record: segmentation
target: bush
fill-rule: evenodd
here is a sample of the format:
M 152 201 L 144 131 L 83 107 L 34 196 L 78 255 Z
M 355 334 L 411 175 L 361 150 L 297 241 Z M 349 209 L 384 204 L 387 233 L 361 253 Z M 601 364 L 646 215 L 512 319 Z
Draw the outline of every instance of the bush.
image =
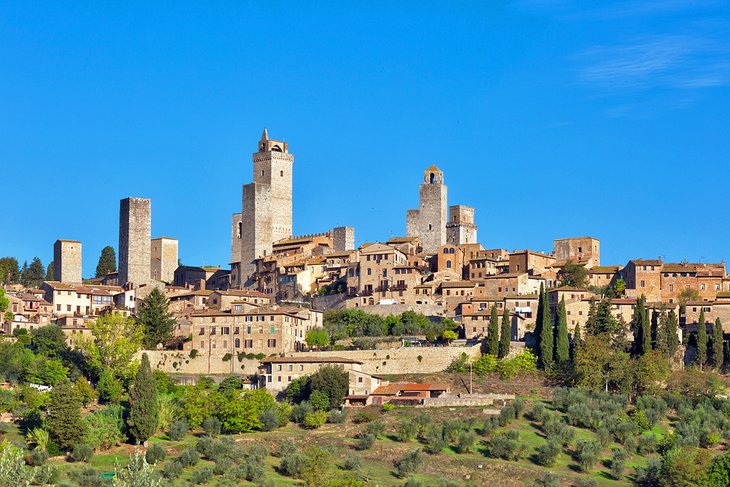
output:
M 595 479 L 591 478 L 581 478 L 576 481 L 576 487 L 597 487 L 598 485 L 597 481 Z M 659 485 L 657 484 L 651 484 L 654 485 Z
M 519 432 L 515 430 L 510 431 L 504 431 L 494 435 L 489 441 L 487 445 L 487 455 L 493 458 L 501 458 L 507 460 L 518 460 L 522 453 L 523 446 L 519 440 Z
M 369 434 L 373 435 L 376 439 L 382 436 L 385 430 L 385 424 L 381 420 L 377 420 L 367 424 L 366 430 Z
M 483 436 L 487 437 L 491 435 L 499 426 L 499 422 L 497 418 L 489 418 L 485 420 L 485 421 L 479 429 L 479 433 Z
M 175 441 L 179 441 L 184 438 L 188 431 L 188 422 L 184 419 L 180 419 L 175 421 L 171 424 L 167 435 L 171 440 Z
M 408 442 L 412 440 L 418 433 L 418 427 L 415 423 L 408 419 L 403 419 L 399 424 L 397 428 L 396 436 L 398 441 L 403 442 Z
M 217 418 L 213 417 L 209 417 L 202 421 L 202 427 L 206 434 L 212 437 L 218 436 L 221 432 L 222 424 Z
M 547 472 L 543 478 L 536 481 L 535 486 L 538 487 L 560 487 L 560 477 L 558 474 L 551 472 Z
M 383 403 L 382 409 L 384 412 L 388 412 L 393 410 L 397 407 L 393 404 L 389 403 L 385 403 L 384 405 Z
M 195 359 L 198 355 L 199 353 L 197 349 L 192 349 L 189 354 L 190 359 Z
M 310 413 L 305 416 L 303 423 L 305 427 L 312 429 L 316 429 L 320 427 L 326 423 L 327 417 L 327 413 L 321 410 L 317 410 Z
M 538 464 L 547 467 L 553 467 L 561 450 L 561 446 L 556 440 L 549 440 L 536 448 L 536 460 Z
M 613 449 L 613 454 L 610 465 L 612 474 L 617 480 L 622 478 L 628 454 L 626 450 L 621 448 Z
M 259 420 L 261 424 L 261 429 L 264 431 L 271 431 L 280 427 L 279 416 L 275 407 L 270 407 L 262 412 L 259 416 Z
M 576 446 L 576 449 L 578 462 L 582 470 L 586 472 L 596 464 L 601 450 L 600 445 L 596 442 L 588 440 L 579 440 Z
M 150 446 L 147 450 L 145 454 L 145 459 L 150 465 L 154 465 L 160 462 L 165 460 L 166 456 L 166 452 L 165 448 L 160 445 L 155 443 Z
M 524 400 L 520 398 L 516 398 L 513 402 L 513 406 L 515 413 L 515 417 L 518 418 L 521 416 L 524 410 Z
M 411 450 L 403 457 L 395 462 L 394 465 L 400 477 L 402 478 L 414 473 L 419 469 L 423 461 L 421 453 L 419 449 Z
M 423 435 L 426 445 L 426 451 L 431 454 L 438 454 L 448 445 L 444 437 L 444 430 L 442 425 L 429 425 Z
M 530 412 L 529 415 L 532 420 L 539 422 L 543 422 L 546 414 L 545 407 L 544 403 L 538 401 L 534 403 Z
M 38 467 L 44 464 L 49 457 L 48 453 L 45 449 L 39 448 L 35 448 L 26 455 L 25 460 L 27 464 L 34 467 Z
M 359 456 L 355 455 L 348 455 L 343 462 L 342 467 L 344 470 L 355 471 L 360 470 L 362 466 L 362 461 Z
M 185 468 L 195 466 L 198 462 L 200 458 L 198 453 L 195 448 L 191 447 L 186 447 L 177 459 L 181 466 Z
M 657 449 L 657 441 L 656 436 L 652 433 L 644 433 L 639 437 L 638 442 L 637 450 L 640 455 L 645 455 L 655 453 Z
M 502 408 L 500 412 L 499 419 L 500 426 L 506 426 L 510 422 L 516 418 L 515 410 L 513 405 L 509 405 Z
M 354 447 L 357 450 L 369 450 L 373 446 L 376 439 L 375 435 L 367 433 L 357 435 L 357 441 Z
M 191 484 L 198 485 L 204 485 L 209 484 L 212 479 L 214 474 L 212 468 L 207 466 L 195 471 L 194 471 L 189 480 Z
M 84 443 L 80 443 L 75 445 L 72 451 L 71 456 L 75 462 L 84 462 L 88 463 L 93 455 L 93 448 L 91 445 Z
M 334 424 L 340 424 L 345 422 L 347 415 L 344 411 L 340 411 L 335 409 L 330 411 L 327 416 L 327 422 Z
M 378 418 L 378 414 L 374 409 L 370 408 L 365 408 L 354 415 L 353 420 L 356 424 L 367 423 L 373 421 Z
M 458 436 L 456 448 L 459 453 L 472 453 L 475 449 L 477 441 L 477 438 L 474 432 L 470 431 L 462 431 Z
M 305 401 L 300 403 L 293 406 L 291 412 L 291 420 L 296 423 L 301 424 L 304 420 L 307 415 L 313 411 L 312 405 Z
M 291 453 L 281 457 L 279 469 L 282 474 L 291 477 L 299 477 L 304 467 L 306 460 L 304 456 L 298 453 Z
M 182 474 L 183 468 L 182 464 L 177 461 L 170 461 L 163 465 L 162 473 L 163 477 L 169 480 L 173 480 L 177 478 Z
M 90 444 L 94 450 L 107 449 L 124 442 L 127 438 L 125 432 L 124 409 L 119 405 L 111 405 L 94 413 L 84 416 L 84 420 L 87 424 L 85 442 Z
M 326 393 L 316 390 L 310 393 L 309 402 L 312 407 L 316 410 L 322 410 L 327 411 L 330 407 L 330 400 Z
M 290 440 L 284 439 L 279 443 L 278 448 L 274 454 L 280 458 L 281 458 L 297 451 L 297 445 Z

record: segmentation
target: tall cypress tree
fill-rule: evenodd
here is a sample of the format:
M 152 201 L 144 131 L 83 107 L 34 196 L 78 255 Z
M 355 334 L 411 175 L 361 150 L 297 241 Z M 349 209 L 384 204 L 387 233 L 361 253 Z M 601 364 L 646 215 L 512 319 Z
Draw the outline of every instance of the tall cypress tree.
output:
M 495 303 L 492 308 L 487 332 L 486 343 L 486 353 L 497 357 L 499 349 L 499 317 L 496 305 Z
M 109 273 L 117 271 L 116 254 L 114 248 L 110 246 L 107 246 L 102 249 L 98 262 L 95 275 L 96 278 L 101 278 L 105 276 Z
M 666 322 L 667 328 L 667 353 L 670 358 L 674 357 L 679 347 L 679 343 L 678 330 L 679 326 L 678 322 L 678 318 L 674 310 L 670 310 L 667 316 Z
M 509 310 L 505 307 L 503 313 L 501 325 L 501 330 L 499 342 L 498 357 L 503 358 L 507 357 L 510 351 L 511 333 L 511 326 L 510 315 Z
M 719 316 L 715 322 L 713 329 L 712 340 L 712 364 L 716 369 L 720 369 L 723 367 L 724 359 L 724 338 L 722 326 Z
M 577 323 L 574 331 L 573 336 L 571 351 L 571 360 L 575 363 L 577 355 L 579 354 L 582 345 L 582 341 L 580 325 L 581 324 Z
M 645 354 L 651 350 L 651 330 L 650 325 L 647 321 L 647 312 L 645 306 L 645 297 L 642 295 L 637 301 L 634 311 L 633 326 L 634 341 L 633 348 L 634 355 L 641 355 Z
M 642 295 L 643 319 L 642 317 L 643 325 L 643 333 L 642 354 L 646 354 L 652 351 L 652 344 L 651 325 L 649 321 L 648 311 L 645 306 L 646 302 L 646 298 Z
M 540 326 L 539 345 L 540 349 L 539 358 L 541 366 L 545 369 L 549 369 L 553 365 L 554 343 L 553 335 L 554 335 L 550 309 L 548 299 L 548 294 L 546 290 L 543 290 L 542 297 L 542 315 L 541 313 L 542 322 Z
M 142 357 L 141 363 L 130 391 L 130 412 L 127 420 L 129 431 L 133 439 L 139 443 L 143 443 L 156 432 L 158 420 L 159 410 L 156 382 L 152 373 L 148 356 L 145 352 Z
M 654 311 L 652 320 L 657 322 L 654 338 L 653 348 L 665 356 L 669 356 L 668 349 L 668 319 L 665 308 L 660 312 Z
M 554 356 L 555 360 L 558 364 L 564 364 L 570 359 L 570 348 L 568 336 L 566 307 L 564 297 L 562 297 L 558 306 L 557 317 L 557 321 L 555 341 L 555 352 Z
M 535 324 L 534 335 L 534 339 L 535 353 L 539 358 L 540 352 L 540 339 L 542 326 L 543 302 L 543 285 L 541 282 L 538 297 L 538 303 L 537 307 Z
M 46 422 L 50 439 L 54 441 L 62 450 L 67 452 L 72 450 L 74 446 L 83 440 L 85 433 L 84 423 L 81 416 L 82 401 L 72 383 L 65 379 L 64 381 L 56 385 L 50 393 L 50 398 Z
M 697 329 L 697 343 L 696 364 L 702 367 L 707 363 L 707 332 L 704 312 L 704 308 L 701 308 Z

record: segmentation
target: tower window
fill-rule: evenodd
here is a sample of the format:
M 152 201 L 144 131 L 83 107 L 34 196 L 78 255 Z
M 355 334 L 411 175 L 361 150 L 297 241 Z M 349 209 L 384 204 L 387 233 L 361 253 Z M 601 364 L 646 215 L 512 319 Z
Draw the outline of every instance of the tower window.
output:
M 282 171 L 284 170 L 280 171 L 280 176 L 283 177 L 284 175 L 284 171 Z
M 435 180 L 435 175 L 434 173 L 430 173 L 430 184 L 434 184 Z
M 428 226 L 428 230 L 432 230 L 432 224 L 429 224 Z
M 261 176 L 263 177 L 265 173 L 264 170 L 261 170 Z

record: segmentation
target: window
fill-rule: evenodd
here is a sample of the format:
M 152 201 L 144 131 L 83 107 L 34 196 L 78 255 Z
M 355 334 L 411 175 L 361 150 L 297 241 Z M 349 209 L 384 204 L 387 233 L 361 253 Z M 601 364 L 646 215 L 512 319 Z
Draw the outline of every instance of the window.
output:
M 370 268 L 367 269 L 367 274 L 368 276 L 372 275 L 372 269 Z
M 239 338 L 236 338 L 234 342 L 235 349 L 236 348 L 240 348 L 241 346 L 241 342 Z
M 280 176 L 283 177 L 284 175 L 283 169 L 281 172 L 280 170 Z
M 641 288 L 645 287 L 645 282 L 646 281 L 642 280 L 640 282 L 640 287 L 643 287 Z
M 280 363 L 277 367 L 277 369 L 278 371 L 282 371 L 282 366 Z
M 453 266 L 450 264 L 452 264 L 450 260 L 446 262 L 446 266 L 448 270 L 449 269 Z

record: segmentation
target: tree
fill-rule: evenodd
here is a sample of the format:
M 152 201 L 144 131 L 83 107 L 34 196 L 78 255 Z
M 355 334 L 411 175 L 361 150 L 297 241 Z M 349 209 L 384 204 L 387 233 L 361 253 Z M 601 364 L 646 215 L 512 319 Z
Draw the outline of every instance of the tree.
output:
M 499 345 L 499 318 L 496 304 L 494 304 L 492 308 L 487 331 L 487 336 L 484 345 L 484 350 L 487 354 L 497 356 Z
M 25 262 L 21 274 L 21 284 L 26 287 L 32 287 L 36 288 L 40 286 L 46 275 L 46 269 L 38 257 L 34 257 L 31 262 L 29 267 Z
M 156 432 L 159 412 L 159 408 L 156 382 L 152 373 L 148 356 L 145 352 L 142 356 L 141 363 L 136 374 L 134 382 L 130 391 L 130 408 L 129 417 L 127 421 L 130 435 L 139 443 L 143 443 Z
M 575 359 L 578 385 L 594 390 L 603 390 L 607 392 L 620 390 L 623 388 L 629 363 L 629 355 L 625 352 L 614 347 L 605 335 L 592 336 L 588 335 L 584 340 Z
M 452 330 L 444 330 L 442 334 L 442 338 L 445 342 L 450 344 L 452 342 L 457 338 L 456 333 Z
M 585 286 L 587 281 L 587 275 L 585 267 L 582 265 L 574 263 L 571 261 L 567 261 L 564 265 L 559 273 L 560 283 L 561 286 L 568 286 L 581 288 Z
M 48 281 L 52 281 L 54 280 L 54 276 L 55 262 L 51 261 L 48 265 L 46 269 L 46 275 L 45 280 Z
M 335 366 L 323 366 L 315 373 L 310 376 L 310 387 L 312 392 L 316 391 L 320 391 L 326 394 L 330 402 L 329 407 L 333 408 L 341 405 L 349 389 L 349 374 Z
M 20 271 L 18 262 L 15 257 L 2 257 L 0 260 L 0 283 L 5 285 L 18 283 L 20 279 Z
M 99 372 L 108 367 L 117 377 L 125 376 L 133 356 L 140 348 L 143 334 L 141 325 L 132 317 L 126 317 L 117 311 L 101 316 L 91 323 L 91 337 L 81 337 L 77 343 L 93 367 Z
M 5 290 L 2 288 L 0 288 L 0 315 L 2 315 L 8 309 L 10 301 L 9 300 L 6 296 Z
M 667 316 L 666 325 L 667 349 L 667 353 L 670 358 L 675 355 L 679 347 L 679 343 L 678 330 L 679 326 L 678 322 L 678 318 L 674 310 L 670 310 Z
M 276 401 L 266 389 L 246 390 L 243 394 L 237 393 L 228 396 L 222 399 L 219 404 L 215 405 L 217 418 L 221 420 L 223 427 L 228 431 L 236 433 L 241 432 L 246 432 L 261 429 L 263 425 L 260 420 L 261 415 L 263 412 L 276 406 Z
M 634 340 L 634 355 L 642 355 L 651 351 L 651 329 L 648 320 L 647 311 L 645 305 L 645 298 L 643 294 L 637 301 L 635 306 L 633 322 Z
M 553 335 L 554 337 L 553 325 L 548 300 L 548 295 L 541 283 L 541 301 L 539 305 L 542 309 L 541 317 L 542 321 L 540 326 L 539 343 L 539 353 L 538 355 L 540 363 L 543 369 L 548 369 L 553 365 L 554 344 Z
M 724 339 L 722 325 L 719 317 L 717 317 L 713 329 L 711 345 L 712 345 L 712 364 L 716 369 L 720 369 L 723 367 L 724 359 Z
M 317 348 L 324 347 L 328 346 L 330 341 L 329 334 L 326 329 L 319 327 L 307 331 L 305 340 L 307 344 L 310 348 Z
M 555 360 L 559 365 L 568 362 L 570 352 L 567 325 L 567 316 L 564 296 L 563 296 L 558 306 L 557 317 L 557 323 L 555 341 Z
M 82 403 L 72 383 L 67 380 L 56 385 L 51 392 L 46 422 L 50 438 L 64 451 L 69 451 L 77 444 L 83 440 L 85 433 L 84 423 L 81 417 L 81 411 Z
M 705 365 L 707 361 L 707 332 L 704 311 L 704 306 L 701 309 L 697 327 L 697 342 L 696 363 L 701 367 Z
M 663 355 L 667 357 L 669 356 L 668 349 L 668 343 L 669 339 L 668 335 L 669 331 L 668 326 L 668 318 L 665 307 L 663 305 L 661 311 L 654 311 L 652 320 L 653 324 L 656 323 L 656 330 L 653 345 L 653 349 L 658 351 Z
M 68 347 L 66 343 L 66 336 L 60 327 L 55 324 L 51 324 L 35 329 L 31 335 L 31 347 L 33 351 L 40 355 L 46 356 L 50 358 L 61 358 L 65 356 L 68 351 Z
M 98 263 L 96 269 L 95 278 L 103 278 L 108 274 L 117 271 L 116 256 L 114 248 L 110 246 L 107 246 L 102 249 Z
M 725 454 L 718 455 L 713 458 L 707 472 L 707 477 L 704 484 L 707 487 L 725 487 L 730 485 L 730 453 L 723 453 Z
M 577 323 L 574 330 L 572 343 L 571 354 L 571 359 L 575 364 L 576 357 L 579 353 L 582 345 L 582 341 L 580 325 L 581 324 Z
M 615 282 L 613 288 L 614 292 L 616 296 L 622 296 L 624 293 L 626 289 L 626 283 L 624 279 L 619 278 Z
M 503 312 L 500 337 L 498 351 L 498 358 L 504 358 L 508 356 L 510 351 L 511 337 L 511 326 L 510 315 L 509 311 L 506 306 Z
M 143 341 L 145 348 L 152 349 L 161 343 L 163 344 L 172 338 L 172 334 L 176 321 L 174 315 L 169 312 L 169 300 L 158 288 L 154 288 L 147 297 L 142 300 L 138 307 L 137 319 L 142 325 L 144 334 Z
M 137 450 L 130 456 L 129 464 L 122 469 L 115 465 L 115 476 L 113 484 L 114 487 L 161 487 L 163 482 L 160 476 L 147 461 L 145 454 Z
M 0 485 L 20 487 L 28 487 L 34 479 L 35 475 L 35 471 L 27 466 L 23 458 L 23 451 L 8 442 L 4 442 L 1 446 L 0 455 Z

